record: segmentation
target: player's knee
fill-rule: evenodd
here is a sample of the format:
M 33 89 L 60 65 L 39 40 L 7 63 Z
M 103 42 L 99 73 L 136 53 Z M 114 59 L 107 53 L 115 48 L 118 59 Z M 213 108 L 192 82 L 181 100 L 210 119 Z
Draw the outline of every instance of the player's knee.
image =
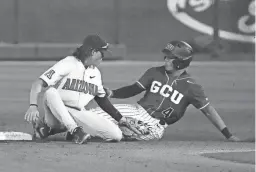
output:
M 119 128 L 118 128 L 115 135 L 115 140 L 117 141 L 121 141 L 122 137 L 123 137 L 122 132 Z
M 113 131 L 111 135 L 112 135 L 110 139 L 108 139 L 106 140 L 113 141 L 119 141 L 117 142 L 121 141 L 122 137 L 122 131 L 118 128 L 120 127 L 116 127 L 115 131 Z

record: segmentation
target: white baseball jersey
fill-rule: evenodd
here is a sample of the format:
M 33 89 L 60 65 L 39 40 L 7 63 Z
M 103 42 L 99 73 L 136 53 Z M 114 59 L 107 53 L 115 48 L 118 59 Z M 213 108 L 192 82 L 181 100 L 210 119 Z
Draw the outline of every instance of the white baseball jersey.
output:
M 54 65 L 41 75 L 40 78 L 46 82 L 50 86 L 54 86 L 58 91 L 60 95 L 62 100 L 66 106 L 72 107 L 78 109 L 83 109 L 95 96 L 104 97 L 106 93 L 103 88 L 101 74 L 98 68 L 94 66 L 91 66 L 87 68 L 84 67 L 83 63 L 79 60 L 72 56 L 68 56 L 61 60 Z

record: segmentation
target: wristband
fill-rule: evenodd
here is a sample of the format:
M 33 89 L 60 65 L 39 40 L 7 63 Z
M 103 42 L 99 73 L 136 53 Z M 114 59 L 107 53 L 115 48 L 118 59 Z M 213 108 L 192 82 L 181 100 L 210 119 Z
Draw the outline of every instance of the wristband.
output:
M 114 113 L 116 114 L 111 117 L 114 118 L 118 123 L 121 119 L 125 119 L 125 117 L 121 115 L 119 111 L 117 111 Z
M 36 104 L 30 104 L 30 106 L 34 106 L 38 107 L 38 105 Z
M 225 128 L 221 130 L 221 132 L 227 139 L 231 137 L 232 135 L 229 131 L 227 127 L 225 127 Z

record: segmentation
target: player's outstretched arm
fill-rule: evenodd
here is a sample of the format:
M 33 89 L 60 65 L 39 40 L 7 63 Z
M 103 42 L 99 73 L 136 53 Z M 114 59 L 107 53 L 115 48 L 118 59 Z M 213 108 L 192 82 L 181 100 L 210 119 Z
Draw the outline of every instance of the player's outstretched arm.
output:
M 134 83 L 133 85 L 125 86 L 114 90 L 110 90 L 106 88 L 105 87 L 106 94 L 107 92 L 108 97 L 122 99 L 129 98 L 134 96 L 137 95 L 143 91 L 145 90 L 137 85 L 139 84 Z
M 150 68 L 144 73 L 138 81 L 131 85 L 126 86 L 113 90 L 109 90 L 105 91 L 109 96 L 107 97 L 122 99 L 129 98 L 139 94 L 144 91 L 151 86 L 151 82 L 155 73 L 155 68 Z
M 240 141 L 240 139 L 232 135 L 229 131 L 227 127 L 222 119 L 215 109 L 214 107 L 209 104 L 209 105 L 202 109 L 201 110 L 202 112 L 213 124 L 229 141 Z
M 107 95 L 104 97 L 102 97 L 96 96 L 94 99 L 101 109 L 108 113 L 108 114 L 118 122 L 122 117 L 122 116 L 118 110 L 114 107 L 107 97 Z

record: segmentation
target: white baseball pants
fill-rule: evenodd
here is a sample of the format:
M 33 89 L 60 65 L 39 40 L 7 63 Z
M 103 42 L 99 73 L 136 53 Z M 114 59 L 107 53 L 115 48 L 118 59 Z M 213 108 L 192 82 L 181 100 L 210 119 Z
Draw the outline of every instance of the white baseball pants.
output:
M 162 138 L 164 133 L 164 129 L 166 129 L 161 125 L 159 124 L 159 120 L 154 118 L 149 115 L 145 109 L 138 104 L 114 104 L 115 108 L 124 116 L 127 117 L 131 117 L 144 122 L 149 129 L 150 130 L 150 134 L 146 135 L 144 135 L 134 138 L 137 140 L 154 140 L 154 139 L 158 140 Z M 98 107 L 94 109 L 92 109 L 90 110 L 98 115 L 112 121 L 117 124 L 117 122 L 107 113 L 100 108 Z
M 97 136 L 102 138 L 108 141 L 112 140 L 119 141 L 122 139 L 122 132 L 118 126 L 112 121 L 107 118 L 98 115 L 94 112 L 85 110 L 79 110 L 65 106 L 58 92 L 55 88 L 51 87 L 45 92 L 43 101 L 45 113 L 45 121 L 48 126 L 52 128 L 62 128 L 66 127 L 71 133 L 77 126 L 82 126 L 84 131 L 89 134 L 93 136 Z

